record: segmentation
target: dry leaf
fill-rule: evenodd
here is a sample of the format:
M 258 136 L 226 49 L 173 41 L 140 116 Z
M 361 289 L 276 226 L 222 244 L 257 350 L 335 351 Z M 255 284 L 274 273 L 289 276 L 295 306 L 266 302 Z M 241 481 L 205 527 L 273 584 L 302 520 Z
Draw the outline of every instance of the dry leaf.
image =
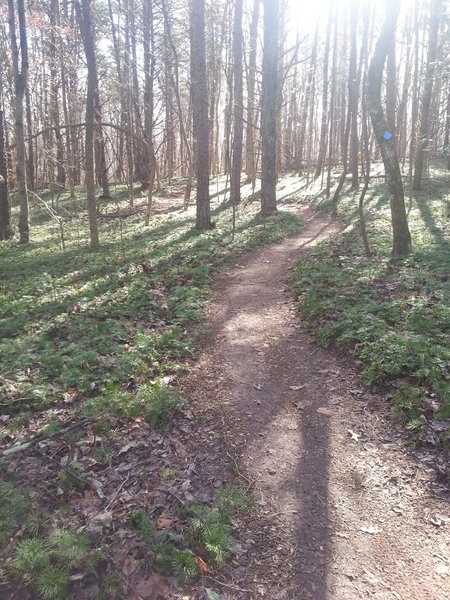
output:
M 137 561 L 130 557 L 128 557 L 124 562 L 122 569 L 123 574 L 128 577 L 130 575 L 135 571 L 138 565 Z
M 112 523 L 113 517 L 112 512 L 108 511 L 102 513 L 100 513 L 93 517 L 92 520 L 95 523 L 97 523 L 107 527 L 111 525 Z
M 159 596 L 165 599 L 170 598 L 170 589 L 165 578 L 157 574 L 152 574 L 152 575 L 135 586 L 135 592 L 145 600 L 157 600 Z
M 435 572 L 443 577 L 444 577 L 450 574 L 450 570 L 448 566 L 443 564 L 436 565 Z
M 105 493 L 104 495 L 102 483 L 98 480 L 94 478 L 90 478 L 92 479 L 90 480 L 97 493 L 97 494 L 100 499 L 104 499 L 105 497 Z
M 330 409 L 326 407 L 320 407 L 317 409 L 317 413 L 322 414 L 329 417 L 333 416 L 334 412 Z
M 359 442 L 359 439 L 360 435 L 349 429 L 348 432 L 353 440 L 357 442 Z
M 288 389 L 295 391 L 303 389 L 306 386 L 304 385 L 293 385 L 288 387 L 290 388 Z
M 197 556 L 195 556 L 195 560 L 197 564 L 202 572 L 203 573 L 207 573 L 211 572 L 207 564 L 205 563 L 201 557 Z
M 173 525 L 175 521 L 175 519 L 162 516 L 161 516 L 157 518 L 156 523 L 156 528 L 159 529 L 170 529 Z
M 367 526 L 369 527 L 361 527 L 360 530 L 361 531 L 365 533 L 374 534 L 376 534 L 380 532 L 380 531 L 377 527 L 371 526 Z

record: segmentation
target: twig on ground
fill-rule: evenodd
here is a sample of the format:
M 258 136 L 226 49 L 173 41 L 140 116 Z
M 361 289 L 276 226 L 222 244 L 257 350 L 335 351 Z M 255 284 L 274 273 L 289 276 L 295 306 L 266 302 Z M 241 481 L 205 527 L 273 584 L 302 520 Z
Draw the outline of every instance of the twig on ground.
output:
M 240 588 L 236 586 L 229 584 L 223 582 L 210 576 L 206 576 L 206 578 L 216 583 L 221 585 L 234 591 L 236 591 L 248 593 L 252 593 L 252 590 Z
M 189 508 L 185 502 L 176 494 L 172 491 L 171 490 L 167 490 L 167 492 L 179 502 L 182 506 L 188 510 L 189 510 Z
M 108 503 L 105 508 L 105 512 L 108 511 L 108 510 L 117 498 L 119 494 L 128 480 L 129 480 L 130 474 L 129 472 L 125 480 L 123 481 L 114 495 Z
M 42 433 L 36 435 L 23 443 L 19 445 L 14 445 L 0 453 L 0 458 L 4 458 L 11 455 L 25 450 L 31 447 L 41 441 L 54 438 L 65 434 L 74 429 L 81 427 L 102 415 L 104 413 L 99 413 L 93 417 L 89 417 L 76 422 L 61 429 L 48 434 Z

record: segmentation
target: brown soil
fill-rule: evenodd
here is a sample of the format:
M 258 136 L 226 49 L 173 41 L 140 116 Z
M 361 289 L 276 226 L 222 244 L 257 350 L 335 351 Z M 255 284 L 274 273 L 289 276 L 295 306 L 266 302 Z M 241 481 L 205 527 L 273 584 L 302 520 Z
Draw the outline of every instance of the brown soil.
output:
M 239 470 L 242 482 L 252 483 L 261 515 L 252 522 L 237 522 L 242 552 L 224 572 L 228 588 L 208 579 L 204 584 L 220 593 L 222 598 L 312 599 L 319 600 L 359 600 L 363 598 L 415 600 L 443 600 L 449 597 L 450 584 L 449 523 L 448 503 L 433 490 L 433 475 L 427 464 L 412 457 L 381 411 L 372 409 L 375 399 L 363 389 L 353 363 L 333 351 L 320 349 L 303 327 L 294 302 L 286 288 L 286 278 L 302 252 L 341 227 L 329 217 L 305 208 L 300 212 L 304 222 L 302 233 L 279 244 L 257 250 L 244 257 L 242 263 L 220 274 L 214 285 L 214 299 L 209 314 L 210 336 L 203 352 L 183 386 L 197 412 L 212 416 L 190 445 L 196 461 L 196 471 L 204 485 L 218 487 L 231 466 Z M 192 590 L 190 598 L 206 597 L 198 587 Z

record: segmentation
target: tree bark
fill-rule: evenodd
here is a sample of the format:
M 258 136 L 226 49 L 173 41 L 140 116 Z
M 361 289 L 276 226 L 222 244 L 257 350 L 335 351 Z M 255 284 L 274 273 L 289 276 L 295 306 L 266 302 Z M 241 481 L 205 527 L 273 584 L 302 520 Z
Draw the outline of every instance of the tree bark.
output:
M 0 106 L 0 240 L 6 240 L 11 238 L 13 234 L 12 232 L 11 215 L 7 180 L 8 176 L 7 171 L 7 165 L 4 122 L 4 116 L 2 108 Z
M 90 235 L 90 245 L 93 250 L 97 249 L 99 245 L 99 240 L 95 191 L 95 176 L 94 153 L 95 131 L 95 100 L 97 89 L 97 71 L 94 38 L 92 26 L 91 5 L 91 0 L 81 0 L 81 10 L 77 4 L 80 28 L 85 50 L 87 70 L 86 120 L 85 139 L 85 179 Z
M 400 0 L 387 0 L 385 21 L 374 51 L 368 72 L 367 92 L 367 102 L 374 132 L 381 152 L 385 170 L 387 186 L 390 196 L 390 202 L 393 236 L 393 244 L 392 251 L 393 255 L 408 255 L 411 250 L 411 240 L 405 208 L 403 184 L 396 150 L 394 137 L 390 136 L 388 124 L 381 100 L 381 91 L 382 79 L 386 58 L 394 36 L 400 7 Z
M 279 84 L 278 77 L 279 14 L 279 0 L 264 0 L 264 35 L 262 81 L 261 118 L 262 153 L 261 162 L 262 170 L 261 193 L 261 215 L 268 215 L 277 211 L 276 194 L 276 166 L 278 91 Z
M 145 220 L 145 225 L 148 226 L 150 221 L 152 207 L 153 189 L 155 174 L 155 156 L 153 140 L 153 123 L 154 103 L 153 84 L 155 68 L 154 49 L 154 40 L 153 9 L 152 0 L 143 0 L 143 17 L 144 67 L 145 76 L 144 87 L 144 119 L 147 144 L 145 151 L 145 155 L 147 158 L 146 174 L 143 178 L 147 187 L 147 206 Z
M 350 36 L 351 52 L 351 62 L 352 68 L 349 74 L 349 105 L 351 117 L 350 130 L 350 141 L 349 164 L 349 168 L 352 175 L 352 182 L 351 187 L 355 189 L 359 187 L 359 169 L 358 152 L 359 148 L 358 135 L 358 106 L 359 94 L 360 72 L 357 74 L 357 59 L 356 55 L 357 37 L 358 7 L 358 0 L 353 0 L 351 7 L 351 22 L 350 26 L 351 30 Z
M 202 230 L 211 228 L 209 189 L 209 138 L 208 115 L 208 98 L 205 51 L 205 0 L 191 0 L 191 85 L 193 116 L 193 125 L 194 139 L 196 143 L 195 153 L 196 175 L 196 229 Z
M 314 179 L 319 178 L 323 169 L 326 152 L 327 129 L 328 123 L 328 90 L 329 80 L 328 82 L 330 38 L 331 34 L 332 18 L 333 13 L 330 8 L 327 28 L 323 64 L 322 98 L 322 117 L 320 138 L 318 159 L 314 175 Z
M 430 132 L 430 110 L 432 98 L 436 66 L 438 37 L 442 0 L 432 0 L 431 5 L 429 39 L 427 56 L 425 80 L 422 98 L 420 129 L 415 165 L 413 187 L 414 190 L 420 190 L 422 185 L 422 179 L 424 164 L 425 153 L 429 142 Z
M 233 32 L 233 68 L 234 90 L 233 132 L 232 163 L 230 186 L 231 187 L 230 196 L 231 202 L 235 205 L 240 203 L 241 199 L 241 182 L 242 160 L 243 128 L 243 68 L 242 61 L 243 43 L 242 24 L 243 0 L 235 0 Z
M 50 105 L 51 119 L 55 127 L 56 147 L 56 154 L 55 158 L 56 166 L 56 183 L 64 189 L 66 181 L 66 176 L 64 160 L 63 137 L 60 128 L 60 116 L 58 94 L 59 94 L 58 67 L 58 52 L 60 44 L 58 40 L 59 37 L 57 33 L 56 28 L 60 26 L 59 0 L 51 0 L 49 12 L 51 29 L 49 45 L 50 75 Z
M 254 0 L 249 36 L 249 50 L 247 88 L 246 134 L 245 155 L 246 166 L 245 169 L 248 182 L 254 183 L 256 178 L 256 168 L 254 134 L 255 124 L 256 126 L 255 105 L 256 71 L 257 51 L 258 29 L 260 10 L 260 0 Z
M 12 57 L 12 62 L 15 90 L 15 127 L 17 151 L 16 166 L 16 173 L 20 205 L 19 222 L 19 240 L 21 244 L 29 243 L 29 212 L 26 167 L 26 157 L 24 127 L 24 96 L 27 83 L 28 69 L 28 54 L 24 0 L 17 0 L 17 10 L 19 27 L 20 47 L 20 59 L 16 32 L 15 11 L 14 0 L 8 0 L 9 27 Z

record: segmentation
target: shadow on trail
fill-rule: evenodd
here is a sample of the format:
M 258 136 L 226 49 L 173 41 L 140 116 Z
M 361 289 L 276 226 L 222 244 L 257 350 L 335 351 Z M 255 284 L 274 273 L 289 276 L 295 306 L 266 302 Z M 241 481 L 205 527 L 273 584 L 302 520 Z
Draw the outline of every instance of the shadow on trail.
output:
M 293 267 L 300 253 L 329 231 L 331 218 L 324 224 L 314 215 L 306 214 L 304 231 L 308 234 L 268 249 L 257 250 L 242 271 L 242 277 L 235 277 L 226 284 L 226 301 L 213 326 L 213 334 L 229 338 L 222 355 L 228 382 L 227 415 L 229 419 L 228 429 L 237 443 L 231 450 L 246 467 L 246 471 L 251 478 L 256 478 L 261 505 L 281 518 L 285 529 L 296 544 L 288 559 L 291 574 L 286 585 L 291 584 L 284 598 L 327 600 L 329 567 L 332 561 L 332 523 L 329 517 L 330 418 L 318 411 L 332 394 L 334 379 L 320 375 L 316 378 L 313 371 L 329 366 L 329 358 L 293 325 L 282 305 L 286 305 L 284 291 L 277 288 L 283 286 L 288 261 Z M 277 319 L 278 310 L 285 314 L 281 325 Z M 273 561 L 286 560 L 279 552 Z M 217 405 L 216 410 L 223 413 L 223 406 Z

